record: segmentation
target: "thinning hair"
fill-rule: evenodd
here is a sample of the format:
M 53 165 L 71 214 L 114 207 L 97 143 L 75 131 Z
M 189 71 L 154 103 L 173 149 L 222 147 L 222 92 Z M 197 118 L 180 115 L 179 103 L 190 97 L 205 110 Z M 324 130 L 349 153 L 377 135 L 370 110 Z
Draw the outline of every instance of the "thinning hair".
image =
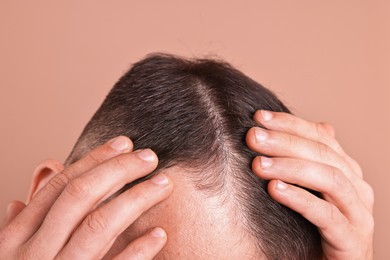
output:
M 259 250 L 269 259 L 317 259 L 321 251 L 320 236 L 317 228 L 300 215 L 286 207 L 274 201 L 267 192 L 267 181 L 259 178 L 252 173 L 250 163 L 257 154 L 250 150 L 245 143 L 246 132 L 252 127 L 257 125 L 252 118 L 255 111 L 261 109 L 283 112 L 290 112 L 287 108 L 272 92 L 223 61 L 212 59 L 188 59 L 166 54 L 153 54 L 134 64 L 119 80 L 113 87 L 100 107 L 84 129 L 66 163 L 70 164 L 85 155 L 88 151 L 118 135 L 125 135 L 132 139 L 136 149 L 149 148 L 155 151 L 159 158 L 159 166 L 153 174 L 176 165 L 195 170 L 193 174 L 194 182 L 201 192 L 223 195 L 234 205 L 235 213 L 231 215 L 239 214 L 238 222 L 253 240 Z

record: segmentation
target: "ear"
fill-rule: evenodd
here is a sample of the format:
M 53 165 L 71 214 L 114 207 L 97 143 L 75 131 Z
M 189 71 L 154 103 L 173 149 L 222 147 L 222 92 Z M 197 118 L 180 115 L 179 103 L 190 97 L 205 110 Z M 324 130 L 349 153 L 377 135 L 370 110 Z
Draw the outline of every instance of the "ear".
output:
M 51 160 L 46 160 L 40 163 L 36 168 L 33 174 L 29 192 L 27 199 L 28 204 L 31 200 L 40 189 L 45 186 L 52 177 L 61 172 L 64 170 L 64 165 L 60 162 L 59 161 L 50 159 Z

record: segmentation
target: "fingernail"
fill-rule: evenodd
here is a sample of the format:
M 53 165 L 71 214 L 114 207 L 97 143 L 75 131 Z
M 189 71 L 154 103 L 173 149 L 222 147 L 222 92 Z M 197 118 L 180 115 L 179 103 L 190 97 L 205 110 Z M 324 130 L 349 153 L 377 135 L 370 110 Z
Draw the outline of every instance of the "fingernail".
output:
M 126 137 L 124 136 L 120 136 L 115 138 L 110 141 L 110 147 L 115 150 L 119 151 L 123 151 L 128 150 L 130 145 L 129 143 L 129 139 Z
M 159 227 L 155 228 L 151 231 L 151 235 L 154 237 L 158 238 L 162 238 L 166 236 L 166 232 L 161 228 L 157 228 Z
M 158 185 L 160 185 L 164 186 L 168 184 L 169 184 L 169 180 L 166 175 L 162 174 L 158 174 L 154 176 L 151 179 L 151 181 Z
M 255 138 L 257 143 L 258 143 L 262 142 L 266 140 L 268 135 L 263 129 L 256 127 L 255 130 Z
M 273 160 L 271 158 L 265 157 L 262 156 L 261 159 L 261 167 L 263 168 L 267 168 L 271 166 L 273 162 Z
M 262 114 L 263 121 L 267 121 L 271 120 L 273 115 L 272 114 L 270 111 L 262 110 L 261 111 L 261 116 Z
M 276 185 L 276 189 L 280 191 L 283 191 L 287 189 L 287 184 L 282 181 L 278 180 L 277 179 Z
M 145 149 L 137 151 L 137 154 L 139 158 L 147 162 L 153 162 L 155 159 L 155 154 L 149 149 Z

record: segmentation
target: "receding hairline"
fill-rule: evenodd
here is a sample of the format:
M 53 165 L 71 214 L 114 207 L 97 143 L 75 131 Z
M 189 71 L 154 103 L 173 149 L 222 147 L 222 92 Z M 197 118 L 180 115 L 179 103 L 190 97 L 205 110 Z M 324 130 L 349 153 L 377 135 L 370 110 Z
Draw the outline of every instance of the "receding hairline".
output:
M 203 157 L 213 168 L 220 168 L 219 175 L 207 174 L 198 174 L 206 179 L 197 187 L 203 191 L 207 190 L 222 193 L 227 190 L 234 192 L 234 199 L 237 205 L 234 209 L 244 216 L 241 221 L 248 221 L 246 231 L 250 234 L 258 233 L 254 238 L 271 245 L 263 244 L 258 248 L 263 250 L 273 246 L 276 242 L 265 237 L 259 238 L 260 234 L 267 234 L 268 227 L 264 224 L 269 222 L 254 223 L 254 218 L 258 217 L 260 211 L 273 210 L 281 210 L 286 218 L 291 217 L 287 214 L 288 210 L 273 202 L 267 200 L 264 182 L 259 180 L 251 171 L 249 162 L 254 155 L 243 143 L 244 132 L 250 127 L 256 125 L 249 114 L 258 109 L 264 109 L 282 111 L 288 111 L 275 96 L 260 85 L 225 63 L 213 60 L 198 59 L 194 61 L 166 55 L 161 56 L 150 56 L 134 65 L 118 82 L 114 87 L 123 90 L 128 87 L 137 92 L 135 95 L 147 96 L 151 100 L 156 97 L 142 90 L 145 86 L 152 90 L 155 83 L 161 94 L 166 94 L 159 84 L 169 88 L 169 84 L 174 85 L 178 83 L 190 83 L 188 87 L 194 87 L 201 82 L 198 86 L 198 94 L 191 98 L 201 103 L 191 104 L 200 110 L 193 113 L 204 113 L 204 118 L 201 122 L 209 125 L 210 133 L 204 133 L 201 128 L 199 133 L 212 135 L 217 139 L 207 138 L 216 146 L 202 145 L 211 149 L 204 151 L 205 154 L 212 154 L 213 147 L 217 153 L 212 157 Z M 105 101 L 102 105 L 104 113 L 99 109 L 86 128 L 69 158 L 68 163 L 112 137 L 112 134 L 123 134 L 117 129 L 109 129 L 109 124 L 99 118 L 105 118 L 116 111 L 116 107 L 111 111 L 107 111 L 111 104 Z M 143 128 L 129 125 L 123 120 L 122 125 L 111 122 L 111 126 L 128 127 L 128 131 L 135 127 L 137 131 L 134 144 L 138 148 L 138 140 L 145 145 L 154 145 L 148 141 L 159 140 L 147 139 L 146 135 L 159 132 L 151 126 L 149 127 L 150 133 L 142 133 Z M 167 163 L 154 173 L 178 165 L 183 167 L 183 163 L 192 164 L 180 157 L 178 161 Z M 239 93 L 232 85 L 238 82 L 248 87 L 248 93 Z M 264 207 L 254 201 L 244 201 L 249 197 L 260 197 L 266 201 Z M 112 95 L 118 102 L 120 92 L 110 92 L 108 96 L 112 100 Z M 154 118 L 152 122 L 157 122 L 164 127 L 164 122 L 159 118 Z M 146 112 L 135 109 L 135 111 L 119 110 L 123 113 Z M 231 97 L 226 97 L 232 93 L 239 96 L 238 102 Z M 254 93 L 254 86 L 259 86 L 258 90 L 264 97 Z M 144 118 L 139 118 L 135 115 L 133 122 L 143 122 Z M 163 156 L 165 161 L 172 160 L 166 152 Z M 174 120 L 182 120 L 181 115 L 175 115 L 176 111 L 171 112 L 176 116 Z M 225 93 L 221 88 L 224 83 L 229 94 Z M 141 103 L 139 106 L 150 112 L 148 107 Z M 179 104 L 190 100 L 175 99 Z M 170 103 L 160 104 L 175 109 Z M 131 96 L 126 96 L 127 100 L 134 101 Z M 131 138 L 134 133 L 130 131 L 127 135 Z M 214 75 L 215 71 L 219 71 L 222 75 Z M 162 66 L 160 70 L 155 70 L 157 66 Z M 165 151 L 162 143 L 159 148 Z M 184 88 L 185 90 L 192 91 L 192 88 Z M 222 106 L 222 110 L 218 110 L 218 105 Z M 217 77 L 227 77 L 225 80 Z M 151 102 L 151 107 L 157 104 Z M 154 72 L 156 76 L 149 76 Z M 267 209 L 267 202 L 271 205 Z M 183 78 L 186 72 L 188 77 Z M 274 254 L 268 252 L 270 257 Z M 134 76 L 137 72 L 141 75 Z M 134 85 L 141 89 L 133 88 Z M 229 110 L 229 104 L 233 110 Z M 188 142 L 188 138 L 182 139 Z M 185 67 L 180 69 L 179 65 Z M 191 125 L 195 123 L 188 121 Z M 164 85 L 166 80 L 168 85 Z M 168 92 L 173 90 L 168 88 Z

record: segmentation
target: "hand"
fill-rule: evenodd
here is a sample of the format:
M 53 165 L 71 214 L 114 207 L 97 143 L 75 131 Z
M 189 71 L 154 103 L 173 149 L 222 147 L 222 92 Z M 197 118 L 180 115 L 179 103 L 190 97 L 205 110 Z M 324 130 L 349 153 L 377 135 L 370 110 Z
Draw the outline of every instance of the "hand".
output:
M 120 234 L 145 211 L 169 196 L 172 190 L 172 184 L 165 175 L 160 174 L 129 189 L 106 203 L 105 201 L 124 185 L 150 173 L 156 168 L 158 161 L 157 156 L 149 149 L 132 152 L 132 142 L 126 137 L 121 136 L 91 151 L 87 156 L 73 164 L 53 177 L 33 198 L 27 205 L 21 202 L 15 202 L 10 204 L 7 216 L 0 231 L 0 259 L 94 259 L 103 257 Z M 160 251 L 165 244 L 167 239 L 165 231 L 160 228 L 155 228 L 150 232 L 133 241 L 121 252 L 114 259 L 151 259 Z
M 297 212 L 317 226 L 322 237 L 323 259 L 373 259 L 373 232 L 374 228 L 373 211 L 374 196 L 372 188 L 363 180 L 361 167 L 344 152 L 339 143 L 335 140 L 333 127 L 324 123 L 314 123 L 306 121 L 287 113 L 264 111 L 257 111 L 254 116 L 255 121 L 264 126 L 267 130 L 257 127 L 251 128 L 247 135 L 247 144 L 254 151 L 271 157 L 258 156 L 253 160 L 252 168 L 255 174 L 264 179 L 270 180 L 268 187 L 269 194 L 273 199 Z M 321 192 L 322 198 L 317 197 L 304 189 L 291 184 L 297 185 Z

